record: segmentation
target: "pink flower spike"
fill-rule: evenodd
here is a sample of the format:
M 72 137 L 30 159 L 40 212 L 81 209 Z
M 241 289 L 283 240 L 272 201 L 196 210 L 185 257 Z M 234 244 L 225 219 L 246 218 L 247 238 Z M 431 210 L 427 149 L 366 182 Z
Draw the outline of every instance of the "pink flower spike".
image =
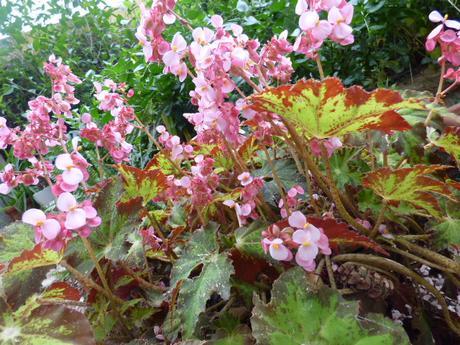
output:
M 238 176 L 238 180 L 239 180 L 242 186 L 246 186 L 253 182 L 253 178 L 249 172 L 244 172 Z
M 80 169 L 76 168 L 70 154 L 61 154 L 56 158 L 55 165 L 59 170 L 63 170 L 62 177 L 64 182 L 70 185 L 75 185 L 79 183 L 83 180 L 84 176 Z
M 269 251 L 270 255 L 276 260 L 280 261 L 284 261 L 288 260 L 290 256 L 290 252 L 288 248 L 283 244 L 283 240 L 279 238 L 277 238 L 271 241 L 270 240 Z

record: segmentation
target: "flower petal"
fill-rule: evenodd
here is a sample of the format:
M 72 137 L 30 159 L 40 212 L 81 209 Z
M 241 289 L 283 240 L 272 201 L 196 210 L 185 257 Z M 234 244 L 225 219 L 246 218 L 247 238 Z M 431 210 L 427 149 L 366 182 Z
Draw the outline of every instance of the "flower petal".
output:
M 55 162 L 55 166 L 60 170 L 66 170 L 69 166 L 73 166 L 74 164 L 70 154 L 64 153 L 66 154 L 61 154 L 57 156 Z
M 298 249 L 298 251 L 296 257 L 298 255 L 301 260 L 306 261 L 312 260 L 317 256 L 318 252 L 318 248 L 316 244 L 312 244 L 308 246 L 300 246 Z
M 77 202 L 75 198 L 72 194 L 68 192 L 63 192 L 65 193 L 60 194 L 57 200 L 56 204 L 58 209 L 63 212 L 67 212 L 69 211 L 76 206 L 77 206 Z
M 297 230 L 293 233 L 292 238 L 292 240 L 297 243 L 301 245 L 306 242 L 310 242 L 311 241 L 311 237 L 308 231 L 302 230 Z
M 444 18 L 438 11 L 432 11 L 429 15 L 429 19 L 430 21 L 436 23 L 441 22 L 445 19 Z
M 276 260 L 283 261 L 288 259 L 289 258 L 289 254 L 290 252 L 288 248 L 282 244 L 279 244 L 275 245 L 271 244 L 269 248 L 270 255 Z
M 70 230 L 78 229 L 86 224 L 86 213 L 82 208 L 78 208 L 74 210 L 67 213 L 65 224 L 65 227 Z
M 289 223 L 290 226 L 294 228 L 301 229 L 304 227 L 307 222 L 306 218 L 300 211 L 296 211 L 292 213 L 288 219 Z
M 42 227 L 42 233 L 45 238 L 49 240 L 52 240 L 56 238 L 59 233 L 61 229 L 61 227 L 58 221 L 54 219 L 47 219 Z
M 38 209 L 33 208 L 24 212 L 22 216 L 22 222 L 36 226 L 35 225 L 39 222 L 43 222 L 46 220 L 46 216 L 44 212 Z
M 65 183 L 71 185 L 77 185 L 83 180 L 84 176 L 80 169 L 76 168 L 70 168 L 72 169 L 65 170 L 62 174 L 62 178 Z
M 319 20 L 319 16 L 317 12 L 315 11 L 309 11 L 302 14 L 299 19 L 299 27 L 304 31 L 306 31 L 314 28 Z
M 459 30 L 460 30 L 460 23 L 459 21 L 451 20 L 446 20 L 445 23 L 446 26 L 452 29 Z

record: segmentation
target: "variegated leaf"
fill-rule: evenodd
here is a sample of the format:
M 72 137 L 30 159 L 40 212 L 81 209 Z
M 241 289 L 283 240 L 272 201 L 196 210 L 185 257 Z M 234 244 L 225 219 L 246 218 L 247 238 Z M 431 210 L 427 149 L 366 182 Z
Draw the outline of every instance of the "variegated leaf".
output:
M 339 137 L 350 133 L 367 130 L 380 130 L 387 132 L 394 130 L 406 130 L 411 128 L 407 121 L 395 111 L 408 108 L 417 109 L 423 109 L 423 105 L 413 100 L 403 100 L 398 92 L 386 89 L 378 89 L 369 93 L 359 86 L 353 86 L 346 89 L 338 78 L 328 78 L 322 81 L 312 80 L 302 80 L 293 85 L 286 85 L 270 89 L 250 97 L 253 109 L 257 111 L 266 111 L 276 113 L 297 126 L 300 131 L 308 138 L 320 138 Z
M 119 165 L 118 168 L 123 178 L 124 184 L 124 192 L 121 201 L 125 202 L 138 197 L 142 197 L 144 203 L 145 203 L 153 199 L 167 187 L 166 182 L 166 176 L 159 170 L 146 170 L 124 165 Z
M 460 127 L 455 127 L 451 126 L 446 128 L 444 132 L 437 140 L 433 141 L 434 144 L 438 146 L 443 148 L 444 150 L 455 158 L 457 162 L 460 162 Z
M 418 208 L 424 209 L 430 214 L 435 217 L 441 217 L 440 209 L 437 201 L 433 194 L 437 194 L 452 197 L 452 193 L 446 184 L 425 175 L 447 168 L 446 166 L 435 165 L 431 166 L 419 165 L 409 168 L 405 168 L 394 170 L 387 168 L 379 169 L 368 174 L 363 181 L 363 185 L 371 189 L 385 200 L 390 203 L 396 204 L 402 201 L 408 202 Z
M 28 270 L 35 268 L 49 266 L 58 264 L 62 258 L 62 253 L 49 249 L 43 248 L 41 244 L 37 244 L 32 250 L 24 250 L 21 255 L 11 260 L 8 266 L 8 273 L 16 273 L 21 271 Z

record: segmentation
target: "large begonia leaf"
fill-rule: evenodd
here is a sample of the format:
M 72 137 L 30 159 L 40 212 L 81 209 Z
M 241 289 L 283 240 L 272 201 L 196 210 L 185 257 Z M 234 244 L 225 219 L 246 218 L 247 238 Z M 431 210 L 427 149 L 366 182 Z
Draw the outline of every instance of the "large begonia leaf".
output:
M 33 249 L 29 250 L 24 250 L 19 256 L 12 259 L 9 263 L 7 272 L 13 274 L 21 271 L 58 264 L 62 258 L 62 253 L 49 249 L 44 248 L 41 244 L 37 244 Z
M 407 202 L 418 208 L 424 209 L 432 216 L 437 217 L 441 216 L 439 205 L 432 193 L 442 195 L 448 197 L 452 197 L 452 193 L 446 184 L 425 175 L 447 168 L 446 166 L 434 165 L 430 166 L 422 165 L 417 165 L 410 168 L 404 168 L 393 170 L 389 168 L 385 168 L 379 169 L 368 174 L 363 180 L 363 186 L 371 189 L 385 200 L 391 204 L 397 204 L 402 201 Z
M 197 321 L 200 314 L 205 310 L 206 304 L 213 293 L 218 293 L 224 301 L 229 298 L 231 285 L 230 284 L 230 277 L 234 272 L 233 267 L 228 257 L 227 253 L 219 253 L 216 237 L 217 225 L 211 222 L 204 230 L 195 232 L 192 236 L 182 255 L 175 264 L 171 276 L 171 286 L 175 286 L 180 281 L 182 282 L 176 307 L 175 309 L 171 310 L 165 322 L 165 332 L 171 335 L 181 330 L 185 339 L 193 337 Z M 202 265 L 200 274 L 193 278 L 189 278 L 190 273 Z
M 353 86 L 346 89 L 338 78 L 327 78 L 322 81 L 312 80 L 302 80 L 293 85 L 286 85 L 268 89 L 250 98 L 253 110 L 273 112 L 296 125 L 307 138 L 320 138 L 338 137 L 354 132 L 368 130 L 379 130 L 387 132 L 394 130 L 406 130 L 412 128 L 403 117 L 395 111 L 410 108 L 423 109 L 423 105 L 413 100 L 404 100 L 397 91 L 385 89 L 378 89 L 369 93 L 359 86 Z
M 312 217 L 308 217 L 308 222 L 319 228 L 322 228 L 325 234 L 328 238 L 331 249 L 338 250 L 340 246 L 346 246 L 350 248 L 355 248 L 360 247 L 372 249 L 374 251 L 384 255 L 389 255 L 387 251 L 376 242 L 366 236 L 362 235 L 357 232 L 350 229 L 347 224 L 338 222 L 333 218 L 325 219 Z
M 358 302 L 344 300 L 336 291 L 326 287 L 317 288 L 309 279 L 306 273 L 301 268 L 297 267 L 283 273 L 273 285 L 271 301 L 267 304 L 263 303 L 259 297 L 254 297 L 255 306 L 252 313 L 251 322 L 254 337 L 260 345 L 299 345 L 303 344 L 310 345 L 409 345 L 409 339 L 401 326 L 381 316 L 367 314 L 365 318 L 357 316 Z
M 67 308 L 62 305 L 41 305 L 38 301 L 38 296 L 34 295 L 28 299 L 26 303 L 14 312 L 3 314 L 0 321 L 2 325 L 2 332 L 0 332 L 0 344 L 39 345 L 91 345 L 96 344 L 90 324 L 86 317 L 81 313 L 75 310 Z
M 166 181 L 166 176 L 159 170 L 146 170 L 124 165 L 119 165 L 118 168 L 123 178 L 124 184 L 124 193 L 121 200 L 123 202 L 137 198 L 142 197 L 144 204 L 155 198 L 160 193 L 165 190 L 167 186 Z
M 445 128 L 444 133 L 436 140 L 432 142 L 438 146 L 443 148 L 444 150 L 455 158 L 457 162 L 460 162 L 460 127 L 451 127 L 453 126 Z

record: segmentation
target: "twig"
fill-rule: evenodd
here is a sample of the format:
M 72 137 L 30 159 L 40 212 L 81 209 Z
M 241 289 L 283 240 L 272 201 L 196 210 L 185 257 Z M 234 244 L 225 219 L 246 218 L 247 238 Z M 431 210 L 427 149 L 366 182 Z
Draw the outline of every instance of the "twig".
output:
M 385 213 L 386 208 L 387 204 L 385 200 L 383 200 L 379 214 L 375 224 L 372 230 L 371 231 L 370 236 L 371 238 L 375 238 L 378 233 L 380 225 L 381 225 L 384 219 Z
M 329 255 L 325 255 L 325 259 L 327 271 L 331 288 L 335 289 L 337 288 L 334 276 L 331 262 L 330 257 Z
M 446 67 L 446 61 L 444 58 L 441 63 L 441 69 L 440 78 L 436 95 L 435 99 L 433 103 L 434 104 L 438 104 L 440 101 L 442 96 L 442 92 Z M 431 109 L 424 123 L 425 127 L 426 125 L 427 127 L 431 120 L 434 113 L 434 109 L 435 108 Z
M 119 263 L 122 268 L 130 275 L 143 287 L 152 290 L 160 292 L 162 292 L 166 291 L 166 289 L 160 286 L 152 284 L 141 277 L 134 271 L 125 263 L 121 261 Z
M 342 254 L 334 257 L 333 261 L 343 262 L 352 261 L 360 262 L 390 270 L 391 270 L 410 278 L 417 283 L 424 286 L 427 290 L 433 294 L 441 306 L 444 317 L 448 325 L 456 334 L 460 336 L 460 329 L 454 322 L 451 317 L 446 301 L 440 292 L 423 278 L 414 272 L 402 265 L 389 259 L 382 258 L 377 256 L 364 254 Z

